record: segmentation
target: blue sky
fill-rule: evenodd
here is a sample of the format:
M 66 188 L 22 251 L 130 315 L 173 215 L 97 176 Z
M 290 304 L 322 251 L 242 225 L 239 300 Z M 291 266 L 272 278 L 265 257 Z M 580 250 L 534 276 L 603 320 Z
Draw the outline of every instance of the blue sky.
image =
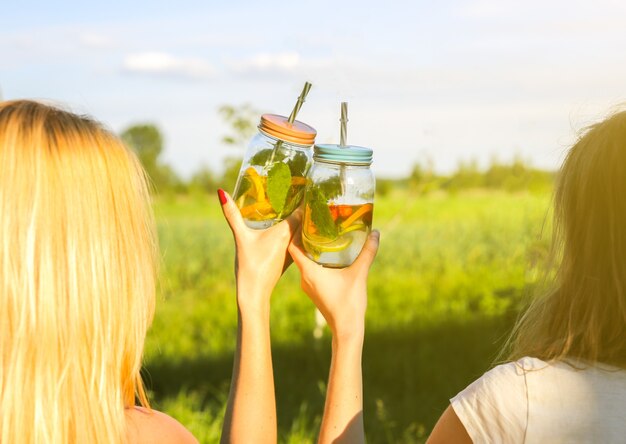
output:
M 28 1 L 5 3 L 0 13 L 0 88 L 5 99 L 38 98 L 64 103 L 79 112 L 91 114 L 117 131 L 133 123 L 154 122 L 162 129 L 166 142 L 165 158 L 183 175 L 189 175 L 202 163 L 219 170 L 223 157 L 241 153 L 219 141 L 227 130 L 216 112 L 219 105 L 250 103 L 261 112 L 289 113 L 305 79 L 314 85 L 299 118 L 317 128 L 319 142 L 338 142 L 340 100 L 350 103 L 349 142 L 375 148 L 375 172 L 386 176 L 407 174 L 413 162 L 432 159 L 438 171 L 452 171 L 460 160 L 476 159 L 484 164 L 494 156 L 505 161 L 518 154 L 540 167 L 555 168 L 579 130 L 626 100 L 626 5 L 617 0 L 577 1 L 406 1 L 386 2 L 361 1 L 223 2 L 178 1 L 125 2 L 114 0 L 108 2 Z

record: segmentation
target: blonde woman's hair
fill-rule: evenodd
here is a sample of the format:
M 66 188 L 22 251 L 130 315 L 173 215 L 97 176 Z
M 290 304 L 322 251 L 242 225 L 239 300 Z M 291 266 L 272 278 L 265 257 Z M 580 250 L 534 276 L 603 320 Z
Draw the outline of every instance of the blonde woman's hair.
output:
M 116 443 L 125 441 L 125 409 L 135 405 L 136 397 L 144 407 L 148 404 L 140 373 L 145 335 L 152 319 L 155 301 L 156 239 L 145 174 L 136 157 L 115 136 L 93 120 L 33 101 L 0 102 L 0 443 Z
M 552 276 L 553 288 L 533 301 L 514 329 L 510 344 L 510 359 L 532 356 L 547 360 L 573 358 L 592 363 L 600 362 L 626 368 L 626 112 L 620 112 L 589 128 L 570 150 L 560 172 L 554 196 L 554 224 L 552 262 L 556 265 Z

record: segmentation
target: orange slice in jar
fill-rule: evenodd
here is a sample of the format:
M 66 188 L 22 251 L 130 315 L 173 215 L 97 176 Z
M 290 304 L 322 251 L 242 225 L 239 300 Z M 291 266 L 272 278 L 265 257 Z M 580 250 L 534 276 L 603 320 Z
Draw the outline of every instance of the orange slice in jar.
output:
M 243 217 L 252 220 L 263 220 L 271 218 L 276 216 L 270 203 L 264 200 L 241 208 L 241 213 Z
M 352 215 L 353 211 L 353 210 L 352 206 L 348 205 L 339 205 L 338 207 L 339 211 L 339 215 L 342 219 L 346 219 Z
M 263 179 L 258 173 L 254 167 L 250 167 L 246 169 L 245 174 L 249 177 L 254 187 L 256 194 L 256 200 L 259 202 L 266 201 L 265 192 L 263 184 Z
M 344 230 L 355 222 L 359 218 L 363 216 L 367 213 L 373 211 L 373 205 L 368 203 L 363 205 L 357 210 L 347 219 L 340 224 L 340 229 Z

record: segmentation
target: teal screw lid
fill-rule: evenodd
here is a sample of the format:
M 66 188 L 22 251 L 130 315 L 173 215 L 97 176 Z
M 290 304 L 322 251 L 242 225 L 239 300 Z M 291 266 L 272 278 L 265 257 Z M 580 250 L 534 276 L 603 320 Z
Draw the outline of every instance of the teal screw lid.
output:
M 320 161 L 333 163 L 361 165 L 369 165 L 372 163 L 373 155 L 373 150 L 369 148 L 349 145 L 343 147 L 339 145 L 329 144 L 316 144 L 314 147 L 314 153 L 313 158 Z

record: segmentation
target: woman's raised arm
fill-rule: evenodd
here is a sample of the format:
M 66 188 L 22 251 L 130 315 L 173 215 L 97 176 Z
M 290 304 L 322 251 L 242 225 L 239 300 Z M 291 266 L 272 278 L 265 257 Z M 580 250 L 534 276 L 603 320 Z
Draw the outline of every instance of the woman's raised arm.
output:
M 221 443 L 275 443 L 277 439 L 276 408 L 271 354 L 269 321 L 270 313 L 270 297 L 273 289 L 280 277 L 291 261 L 286 249 L 300 225 L 301 212 L 297 211 L 284 221 L 266 230 L 254 230 L 247 227 L 231 197 L 222 190 L 218 190 L 219 197 L 225 217 L 233 233 L 236 246 L 235 272 L 237 289 L 238 325 L 237 345 L 228 404 L 222 431 Z
M 375 230 L 370 235 L 360 255 L 352 265 L 343 269 L 326 269 L 307 258 L 301 247 L 300 235 L 296 235 L 289 247 L 289 252 L 301 272 L 301 285 L 306 294 L 310 297 L 326 319 L 332 332 L 332 357 L 324 413 L 319 436 L 319 443 L 364 443 L 362 376 L 361 360 L 364 335 L 364 320 L 367 303 L 367 276 L 378 249 L 379 233 Z

